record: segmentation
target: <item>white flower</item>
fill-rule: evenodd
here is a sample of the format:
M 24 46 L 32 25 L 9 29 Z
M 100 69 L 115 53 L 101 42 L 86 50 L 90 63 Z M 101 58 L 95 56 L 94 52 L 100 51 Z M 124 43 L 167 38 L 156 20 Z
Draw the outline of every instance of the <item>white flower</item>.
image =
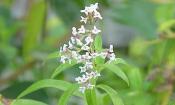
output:
M 98 8 L 98 3 L 94 3 L 96 4 L 91 4 L 90 6 L 93 11 L 96 11 Z
M 81 12 L 86 14 L 87 15 L 88 15 L 89 9 L 89 7 L 85 7 L 85 9 L 80 11 Z
M 86 31 L 83 25 L 81 25 L 81 26 L 78 30 L 79 35 L 80 34 L 84 34 Z
M 80 11 L 81 12 L 86 14 L 87 16 L 89 12 L 90 13 L 91 13 L 97 10 L 98 8 L 98 3 L 94 3 L 96 4 L 91 4 L 88 8 L 86 5 L 85 9 Z
M 97 34 L 102 31 L 98 29 L 97 29 L 95 25 L 94 28 L 92 31 L 93 34 Z
M 110 45 L 109 52 L 111 52 L 112 54 L 113 50 L 113 45 Z
M 85 60 L 90 60 L 92 58 L 89 54 L 89 52 L 85 52 L 87 53 L 84 55 L 82 55 L 82 59 Z
M 74 37 L 71 37 L 71 41 L 74 45 L 76 40 Z
M 88 62 L 88 60 L 85 64 L 86 68 L 89 69 L 93 69 L 93 63 L 92 62 Z
M 67 51 L 67 46 L 69 45 L 64 44 L 63 47 L 62 51 L 63 49 L 63 52 Z
M 69 46 L 68 47 L 69 49 L 73 49 L 73 45 L 69 40 Z
M 67 58 L 66 56 L 61 56 L 60 62 L 65 63 Z
M 79 72 L 83 73 L 81 72 L 86 72 L 86 67 L 84 65 L 83 67 L 81 66 L 79 67 L 81 71 Z
M 86 44 L 84 45 L 88 45 L 88 44 L 93 42 L 93 41 L 92 37 L 89 36 L 85 38 L 85 39 Z
M 94 18 L 98 18 L 102 20 L 103 19 L 101 15 L 98 11 L 95 11 L 94 14 Z
M 80 22 L 84 22 L 86 25 L 88 18 L 84 18 L 82 15 L 81 18 Z
M 73 27 L 72 29 L 72 33 L 75 37 L 78 33 L 75 27 Z

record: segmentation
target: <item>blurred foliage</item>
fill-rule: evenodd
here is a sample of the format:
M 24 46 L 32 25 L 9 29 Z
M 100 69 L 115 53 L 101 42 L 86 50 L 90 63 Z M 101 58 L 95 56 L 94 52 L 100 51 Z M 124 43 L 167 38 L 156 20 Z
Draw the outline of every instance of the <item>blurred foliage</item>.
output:
M 59 46 L 67 41 L 71 29 L 70 27 L 78 23 L 79 17 L 79 11 L 86 5 L 98 1 L 100 4 L 103 10 L 109 10 L 109 17 L 114 23 L 128 26 L 134 30 L 138 36 L 134 38 L 126 48 L 117 49 L 117 53 L 120 58 L 124 58 L 128 64 L 128 65 L 119 64 L 119 67 L 127 74 L 130 84 L 128 87 L 126 83 L 121 82 L 121 78 L 117 77 L 109 71 L 102 71 L 103 78 L 99 79 L 98 83 L 104 83 L 114 88 L 122 98 L 125 105 L 175 105 L 175 94 L 174 90 L 175 70 L 175 4 L 174 0 L 167 0 L 167 2 L 162 2 L 162 0 L 88 0 L 27 0 L 21 5 L 26 5 L 25 9 L 24 16 L 17 18 L 12 15 L 12 9 L 16 9 L 20 4 L 18 0 L 1 0 L 0 3 L 0 95 L 0 105 L 3 103 L 1 99 L 14 99 L 22 91 L 32 83 L 45 78 L 50 78 L 53 70 L 57 68 L 58 64 L 58 58 L 53 59 L 55 53 L 47 58 L 49 53 L 56 52 Z M 47 103 L 50 105 L 55 105 L 62 92 L 50 89 L 43 89 L 35 93 L 33 93 L 24 98 L 28 98 L 33 99 Z M 76 65 L 56 76 L 54 78 L 73 81 L 73 75 L 79 75 L 75 71 L 77 70 Z M 108 95 L 104 93 L 99 96 L 99 101 L 104 101 L 102 105 L 110 105 L 111 101 Z M 80 105 L 82 102 L 78 99 L 69 101 L 76 105 Z M 13 8 L 15 4 L 17 7 Z

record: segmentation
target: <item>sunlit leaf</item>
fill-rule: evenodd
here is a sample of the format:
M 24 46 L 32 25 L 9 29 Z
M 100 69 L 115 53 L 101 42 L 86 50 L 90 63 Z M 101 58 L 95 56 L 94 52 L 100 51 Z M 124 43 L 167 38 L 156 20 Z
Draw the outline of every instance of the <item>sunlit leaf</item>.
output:
M 48 105 L 46 104 L 38 101 L 26 99 L 20 99 L 18 100 L 17 100 L 11 103 L 13 104 L 10 105 Z M 0 105 L 1 105 L 1 104 L 0 103 Z
M 64 81 L 60 80 L 46 79 L 44 80 L 42 80 L 35 83 L 22 92 L 18 97 L 19 98 L 20 98 L 35 91 L 40 89 L 49 87 L 56 88 L 60 90 L 63 90 L 64 91 L 68 89 L 71 85 L 71 83 Z M 81 96 L 79 92 L 78 94 L 76 91 L 76 95 L 79 96 Z
M 110 97 L 111 98 L 114 105 L 124 105 L 124 104 L 121 98 L 120 98 L 118 94 L 115 90 L 110 87 L 106 85 L 100 84 L 102 85 L 97 85 L 97 87 L 105 91 Z
M 67 105 L 68 101 L 68 100 L 78 88 L 78 85 L 73 85 L 69 87 L 64 93 L 59 100 L 58 105 Z
M 116 65 L 112 64 L 107 64 L 109 63 L 105 64 L 105 66 L 106 68 L 114 73 L 122 79 L 129 85 L 129 81 L 127 76 L 126 75 L 121 69 L 121 68 Z

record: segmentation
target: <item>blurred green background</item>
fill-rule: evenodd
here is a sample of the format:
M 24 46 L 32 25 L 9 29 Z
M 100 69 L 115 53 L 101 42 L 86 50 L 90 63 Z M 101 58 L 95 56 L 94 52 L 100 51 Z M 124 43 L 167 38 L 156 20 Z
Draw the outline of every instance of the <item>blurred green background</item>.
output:
M 90 3 L 99 2 L 100 6 L 100 10 L 104 19 L 99 23 L 103 32 L 102 34 L 104 47 L 108 47 L 110 43 L 114 44 L 117 57 L 122 58 L 128 62 L 129 66 L 120 65 L 128 76 L 130 83 L 129 87 L 119 78 L 109 72 L 102 73 L 102 78 L 98 79 L 98 83 L 104 83 L 112 87 L 117 91 L 124 101 L 125 105 L 175 105 L 175 93 L 174 89 L 175 77 L 175 0 L 0 0 L 0 93 L 4 99 L 15 99 L 17 95 L 29 86 L 36 81 L 46 78 L 50 78 L 52 72 L 59 64 L 59 59 L 52 59 L 52 55 L 48 56 L 50 53 L 57 52 L 60 46 L 67 42 L 71 33 L 71 27 L 80 25 L 79 21 L 80 19 L 80 10 Z M 55 105 L 62 92 L 55 89 L 42 89 L 25 97 L 27 98 L 34 99 L 48 103 L 50 105 Z M 78 71 L 77 67 L 74 67 L 60 74 L 56 79 L 60 79 L 74 82 L 74 78 Z M 82 101 L 76 97 L 72 97 L 68 105 L 82 105 Z M 104 94 L 104 105 L 111 105 L 109 97 Z

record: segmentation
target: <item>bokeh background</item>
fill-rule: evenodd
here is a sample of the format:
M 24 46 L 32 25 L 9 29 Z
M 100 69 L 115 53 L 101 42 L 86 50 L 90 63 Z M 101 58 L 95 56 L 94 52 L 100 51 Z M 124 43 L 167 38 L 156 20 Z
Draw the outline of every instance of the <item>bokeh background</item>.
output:
M 80 19 L 80 10 L 83 9 L 86 4 L 89 5 L 90 3 L 99 2 L 103 20 L 99 24 L 103 32 L 102 35 L 104 48 L 109 46 L 109 44 L 114 44 L 116 56 L 125 59 L 129 66 L 120 65 L 127 75 L 131 84 L 128 86 L 119 78 L 107 71 L 102 74 L 102 78 L 99 79 L 98 83 L 104 83 L 112 87 L 117 91 L 124 101 L 125 105 L 175 105 L 175 93 L 174 89 L 175 77 L 175 0 L 0 0 L 0 93 L 4 100 L 10 99 L 14 99 L 25 89 L 33 83 L 41 79 L 50 78 L 52 72 L 59 64 L 59 58 L 53 58 L 49 54 L 54 52 L 55 55 L 59 49 L 59 47 L 68 41 L 71 34 L 71 27 L 80 25 L 79 21 Z M 48 103 L 50 105 L 55 105 L 63 91 L 52 89 L 44 89 L 35 92 L 25 97 L 28 98 L 37 100 Z M 58 79 L 74 82 L 74 78 L 79 69 L 75 66 L 57 76 Z M 68 105 L 82 105 L 82 100 L 76 97 L 72 97 Z M 104 105 L 111 105 L 109 97 L 104 95 Z

